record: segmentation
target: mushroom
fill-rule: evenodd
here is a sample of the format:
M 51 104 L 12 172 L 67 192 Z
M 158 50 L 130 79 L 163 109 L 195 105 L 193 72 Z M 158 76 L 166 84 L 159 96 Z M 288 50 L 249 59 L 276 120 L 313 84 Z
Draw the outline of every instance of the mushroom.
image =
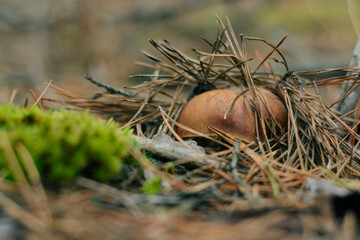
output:
M 209 136 L 216 136 L 216 134 L 208 128 L 211 127 L 215 128 L 229 135 L 249 143 L 256 140 L 255 112 L 250 101 L 252 98 L 250 91 L 246 91 L 236 99 L 241 90 L 237 89 L 218 89 L 205 92 L 195 97 L 189 101 L 180 114 L 178 121 L 181 124 Z M 264 118 L 271 121 L 271 116 L 276 120 L 281 127 L 285 127 L 287 123 L 287 110 L 281 99 L 269 90 L 264 88 L 257 88 L 259 98 L 259 104 Z M 175 131 L 181 138 L 194 137 L 198 137 L 198 135 L 178 126 Z M 232 106 L 229 104 L 235 100 Z M 226 118 L 224 117 L 227 110 Z M 267 134 L 269 130 L 267 126 Z M 249 102 L 246 105 L 245 101 Z M 269 113 L 268 108 L 272 114 Z M 231 106 L 230 110 L 227 109 Z

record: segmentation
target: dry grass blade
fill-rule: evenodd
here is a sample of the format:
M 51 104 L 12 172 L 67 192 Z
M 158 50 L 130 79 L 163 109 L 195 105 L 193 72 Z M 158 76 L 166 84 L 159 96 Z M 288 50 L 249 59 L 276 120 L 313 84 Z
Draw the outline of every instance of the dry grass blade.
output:
M 34 104 L 32 105 L 35 106 L 40 102 L 42 98 L 45 94 L 50 86 L 52 81 L 49 81 L 48 85 L 47 83 L 47 86 L 44 90 L 36 100 Z
M 281 39 L 281 40 L 268 55 L 262 60 L 252 73 L 253 76 L 257 71 L 265 62 L 281 45 L 285 40 L 288 37 L 286 36 Z

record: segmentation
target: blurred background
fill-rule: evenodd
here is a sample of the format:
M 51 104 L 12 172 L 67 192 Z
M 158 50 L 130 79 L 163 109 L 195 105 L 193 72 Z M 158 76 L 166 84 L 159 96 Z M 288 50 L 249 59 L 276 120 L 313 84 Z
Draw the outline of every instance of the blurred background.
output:
M 8 101 L 13 89 L 22 89 L 22 94 L 28 94 L 29 89 L 39 92 L 45 88 L 44 82 L 52 80 L 55 85 L 86 96 L 91 96 L 97 88 L 84 80 L 82 76 L 87 73 L 100 82 L 118 87 L 132 84 L 129 75 L 150 71 L 135 64 L 135 61 L 149 61 L 143 56 L 142 51 L 156 52 L 149 43 L 149 39 L 161 40 L 166 39 L 183 52 L 191 56 L 193 47 L 203 50 L 208 50 L 207 45 L 201 40 L 200 34 L 213 42 L 218 27 L 216 14 L 222 18 L 229 17 L 236 32 L 251 36 L 263 38 L 276 45 L 286 34 L 288 37 L 280 49 L 285 56 L 292 70 L 307 70 L 347 66 L 357 39 L 357 30 L 360 1 L 352 0 L 199 0 L 104 0 L 100 1 L 92 0 L 0 0 L 0 102 Z

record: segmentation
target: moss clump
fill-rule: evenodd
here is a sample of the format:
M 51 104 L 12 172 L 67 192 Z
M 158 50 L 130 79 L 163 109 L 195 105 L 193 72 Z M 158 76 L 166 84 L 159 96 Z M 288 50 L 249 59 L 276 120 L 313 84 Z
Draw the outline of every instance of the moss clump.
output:
M 65 186 L 71 183 L 78 176 L 85 176 L 96 180 L 103 181 L 109 180 L 111 177 L 120 172 L 123 161 L 129 157 L 127 150 L 127 144 L 134 144 L 131 135 L 131 130 L 127 129 L 123 131 L 118 131 L 118 125 L 112 120 L 105 122 L 92 116 L 86 112 L 79 113 L 74 111 L 43 111 L 36 107 L 28 109 L 7 104 L 5 105 L 0 105 L 0 131 L 5 131 L 13 146 L 19 143 L 24 144 L 32 156 L 46 186 L 55 186 L 53 187 Z M 5 156 L 0 148 L 0 172 L 7 168 Z M 7 174 L 6 178 L 12 178 L 10 171 L 2 171 Z
M 155 176 L 153 177 L 148 179 L 144 182 L 142 187 L 141 189 L 143 193 L 150 195 L 155 195 L 159 193 L 162 189 L 161 178 L 157 176 Z

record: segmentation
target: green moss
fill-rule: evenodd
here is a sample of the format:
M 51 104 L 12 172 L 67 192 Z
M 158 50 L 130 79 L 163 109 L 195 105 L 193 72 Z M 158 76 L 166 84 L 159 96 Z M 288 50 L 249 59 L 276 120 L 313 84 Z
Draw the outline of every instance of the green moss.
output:
M 165 172 L 172 174 L 175 174 L 176 173 L 176 169 L 173 163 L 172 162 L 168 162 L 167 164 L 166 162 L 165 168 Z
M 161 179 L 160 177 L 156 176 L 157 177 L 153 177 L 146 180 L 143 185 L 141 191 L 146 194 L 153 195 L 157 194 L 162 190 Z
M 123 161 L 130 158 L 126 146 L 134 143 L 131 136 L 131 130 L 127 129 L 123 131 L 118 130 L 118 125 L 112 120 L 106 122 L 102 120 L 98 119 L 86 112 L 79 113 L 74 111 L 60 110 L 62 111 L 43 111 L 36 107 L 28 109 L 21 108 L 8 104 L 6 105 L 0 105 L 0 131 L 4 131 L 10 140 L 13 146 L 21 142 L 29 151 L 32 156 L 45 184 L 49 186 L 65 186 L 73 182 L 76 177 L 83 176 L 91 178 L 100 181 L 106 181 L 116 174 L 120 172 Z M 12 179 L 11 173 L 6 170 L 6 161 L 1 148 L 0 150 L 0 172 L 5 172 L 6 178 Z

